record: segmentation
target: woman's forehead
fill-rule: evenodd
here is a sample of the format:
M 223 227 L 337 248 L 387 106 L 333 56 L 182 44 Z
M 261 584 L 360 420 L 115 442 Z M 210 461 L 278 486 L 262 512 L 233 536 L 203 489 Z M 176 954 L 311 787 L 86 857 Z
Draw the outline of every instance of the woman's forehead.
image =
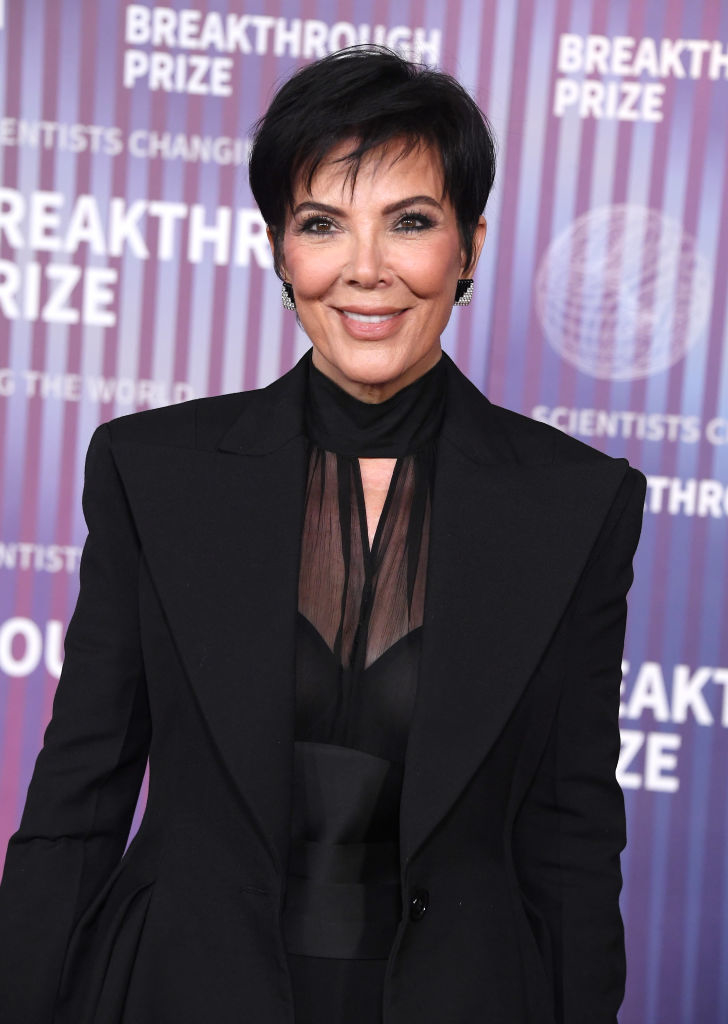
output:
M 395 138 L 367 151 L 359 157 L 354 156 L 360 140 L 351 138 L 339 142 L 326 153 L 311 175 L 310 167 L 300 169 L 293 181 L 294 206 L 305 199 L 316 198 L 322 193 L 340 196 L 343 201 L 352 202 L 359 193 L 372 194 L 420 182 L 416 193 L 426 191 L 440 198 L 444 193 L 444 177 L 440 153 L 424 140 L 413 142 L 403 138 Z

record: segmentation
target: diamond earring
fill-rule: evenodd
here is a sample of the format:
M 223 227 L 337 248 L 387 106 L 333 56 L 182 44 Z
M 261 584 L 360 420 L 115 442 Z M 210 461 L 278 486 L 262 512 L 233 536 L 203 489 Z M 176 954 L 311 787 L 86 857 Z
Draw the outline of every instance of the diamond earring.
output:
M 473 297 L 474 285 L 473 279 L 459 279 L 456 288 L 454 305 L 463 306 L 469 305 Z
M 284 281 L 282 284 L 282 290 L 281 294 L 283 309 L 290 311 L 295 311 L 296 307 L 295 302 L 292 285 L 288 282 Z

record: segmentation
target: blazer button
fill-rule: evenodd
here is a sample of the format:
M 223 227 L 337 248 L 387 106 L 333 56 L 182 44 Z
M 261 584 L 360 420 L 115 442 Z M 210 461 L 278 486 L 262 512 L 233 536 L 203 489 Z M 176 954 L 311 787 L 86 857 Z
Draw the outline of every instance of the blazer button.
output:
M 412 891 L 410 902 L 410 917 L 412 921 L 418 921 L 422 919 L 429 905 L 429 894 L 427 890 L 423 888 L 417 888 Z

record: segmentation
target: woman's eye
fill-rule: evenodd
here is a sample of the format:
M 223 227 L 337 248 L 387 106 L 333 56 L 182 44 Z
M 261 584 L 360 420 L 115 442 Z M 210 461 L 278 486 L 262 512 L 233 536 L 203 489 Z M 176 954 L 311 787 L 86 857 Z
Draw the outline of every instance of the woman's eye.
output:
M 315 216 L 307 219 L 302 226 L 302 231 L 307 233 L 323 235 L 330 233 L 334 226 L 332 221 L 324 217 Z
M 403 214 L 398 223 L 398 229 L 405 232 L 412 232 L 424 230 L 432 226 L 433 222 L 427 215 L 412 212 Z

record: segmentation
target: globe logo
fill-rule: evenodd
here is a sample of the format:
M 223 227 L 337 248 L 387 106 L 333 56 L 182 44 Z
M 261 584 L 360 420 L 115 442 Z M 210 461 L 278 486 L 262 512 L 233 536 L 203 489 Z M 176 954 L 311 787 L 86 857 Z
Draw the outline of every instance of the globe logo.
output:
M 594 208 L 576 220 L 552 242 L 541 261 L 535 279 L 536 308 L 546 337 L 553 348 L 576 368 L 597 378 L 617 380 L 637 379 L 661 371 L 677 363 L 701 337 L 708 318 L 712 294 L 712 277 L 708 263 L 698 251 L 694 240 L 677 221 L 656 210 L 637 205 L 625 204 Z

